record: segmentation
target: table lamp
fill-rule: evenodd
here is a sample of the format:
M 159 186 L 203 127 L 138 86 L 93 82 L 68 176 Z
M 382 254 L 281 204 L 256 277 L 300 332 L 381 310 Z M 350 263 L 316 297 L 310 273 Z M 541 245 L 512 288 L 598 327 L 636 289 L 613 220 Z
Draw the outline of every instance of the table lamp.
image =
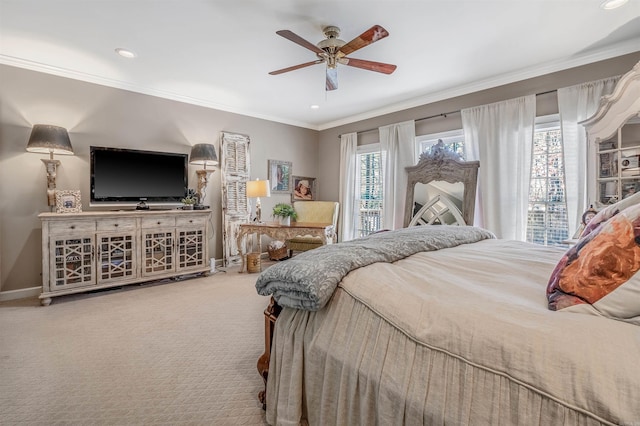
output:
M 255 221 L 261 224 L 261 206 L 260 197 L 270 197 L 270 189 L 269 180 L 261 180 L 257 179 L 252 181 L 247 181 L 246 189 L 246 193 L 248 198 L 256 198 L 256 216 Z
M 57 167 L 61 164 L 59 160 L 54 160 L 53 154 L 70 155 L 74 154 L 72 146 L 66 129 L 61 127 L 50 125 L 37 124 L 33 126 L 26 150 L 29 152 L 40 153 L 49 153 L 49 159 L 41 159 L 46 166 L 47 178 L 47 194 L 48 206 L 52 207 L 56 205 L 55 195 Z
M 219 164 L 214 145 L 210 144 L 197 144 L 192 147 L 189 160 L 190 164 L 198 165 L 202 165 L 203 169 L 196 171 L 198 179 L 197 192 L 198 201 L 196 207 L 204 208 L 203 203 L 206 193 L 206 188 L 208 181 L 209 174 L 213 173 L 215 170 L 207 170 L 207 166 L 214 166 Z

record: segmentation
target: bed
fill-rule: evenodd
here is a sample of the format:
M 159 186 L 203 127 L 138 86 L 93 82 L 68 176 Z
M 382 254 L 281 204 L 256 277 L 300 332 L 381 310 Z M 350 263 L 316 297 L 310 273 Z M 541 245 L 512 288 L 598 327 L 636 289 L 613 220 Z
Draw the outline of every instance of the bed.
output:
M 640 326 L 627 322 L 568 310 L 553 311 L 548 308 L 547 284 L 567 250 L 493 238 L 491 232 L 468 226 L 417 226 L 375 234 L 365 238 L 321 247 L 269 268 L 260 275 L 256 284 L 259 293 L 275 297 L 267 313 L 266 350 L 258 366 L 266 380 L 266 420 L 272 425 L 435 424 L 498 424 L 563 425 L 640 424 Z

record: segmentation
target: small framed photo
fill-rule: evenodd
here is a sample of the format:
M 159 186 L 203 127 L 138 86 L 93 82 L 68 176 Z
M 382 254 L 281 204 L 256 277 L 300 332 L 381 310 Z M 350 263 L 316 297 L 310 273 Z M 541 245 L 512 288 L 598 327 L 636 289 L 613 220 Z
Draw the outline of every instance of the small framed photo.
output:
M 293 186 L 292 201 L 300 201 L 302 200 L 307 201 L 317 200 L 317 193 L 316 178 L 308 177 L 297 176 L 293 176 Z
M 273 160 L 268 160 L 268 177 L 270 184 L 272 193 L 292 193 L 292 162 Z
M 56 213 L 77 213 L 82 212 L 81 197 L 81 192 L 78 190 L 58 190 L 55 192 L 56 204 Z

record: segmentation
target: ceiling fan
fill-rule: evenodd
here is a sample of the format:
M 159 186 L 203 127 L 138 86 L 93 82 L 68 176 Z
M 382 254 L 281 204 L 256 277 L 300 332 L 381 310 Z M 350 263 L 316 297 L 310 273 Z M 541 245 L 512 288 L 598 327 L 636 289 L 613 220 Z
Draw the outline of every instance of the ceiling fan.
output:
M 321 63 L 326 63 L 326 90 L 329 91 L 338 89 L 337 74 L 337 65 L 341 64 L 386 74 L 391 74 L 396 69 L 396 65 L 346 57 L 350 54 L 390 35 L 384 28 L 379 25 L 375 25 L 348 43 L 339 39 L 340 29 L 335 26 L 327 26 L 322 30 L 327 38 L 315 45 L 288 30 L 280 30 L 275 33 L 291 41 L 316 53 L 319 59 L 270 72 L 269 75 L 276 75 Z

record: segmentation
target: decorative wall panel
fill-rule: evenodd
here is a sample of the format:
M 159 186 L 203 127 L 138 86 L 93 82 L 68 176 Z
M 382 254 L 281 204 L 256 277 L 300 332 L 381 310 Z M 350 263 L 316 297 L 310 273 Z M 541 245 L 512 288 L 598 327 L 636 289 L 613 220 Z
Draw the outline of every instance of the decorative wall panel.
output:
M 236 241 L 239 224 L 248 222 L 250 218 L 250 211 L 246 194 L 246 183 L 250 178 L 250 138 L 245 135 L 222 132 L 221 151 L 222 214 L 223 222 L 223 237 L 224 265 L 240 264 L 242 260 Z

